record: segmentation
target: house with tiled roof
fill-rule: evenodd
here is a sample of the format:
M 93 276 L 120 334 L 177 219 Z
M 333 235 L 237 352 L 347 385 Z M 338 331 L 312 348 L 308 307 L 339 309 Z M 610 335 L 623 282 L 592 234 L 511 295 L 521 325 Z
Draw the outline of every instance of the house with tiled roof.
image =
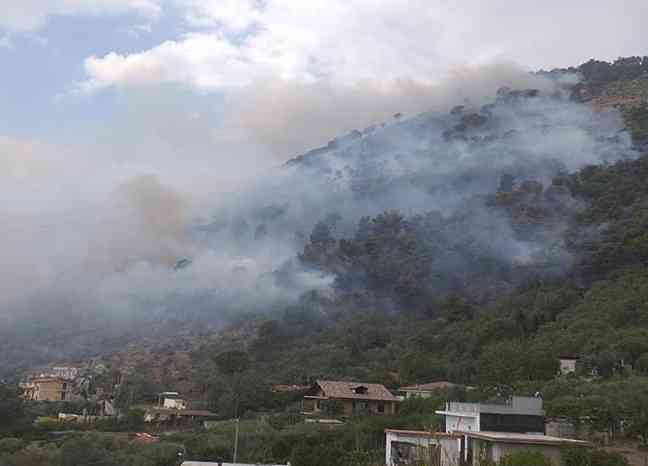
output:
M 384 385 L 360 382 L 332 381 L 318 380 L 309 389 L 303 399 L 302 406 L 304 414 L 332 414 L 328 407 L 335 403 L 339 408 L 339 415 L 350 416 L 358 414 L 395 414 L 397 399 Z

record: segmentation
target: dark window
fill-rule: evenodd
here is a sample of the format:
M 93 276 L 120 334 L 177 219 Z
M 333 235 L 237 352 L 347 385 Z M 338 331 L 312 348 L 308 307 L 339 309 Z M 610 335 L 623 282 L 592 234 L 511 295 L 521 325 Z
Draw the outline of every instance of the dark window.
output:
M 363 413 L 368 411 L 368 403 L 363 401 L 354 401 L 353 404 L 353 411 L 359 413 Z
M 379 403 L 378 406 L 378 412 L 380 413 L 384 413 L 385 411 L 385 404 L 383 403 Z
M 368 388 L 364 386 L 359 386 L 355 388 L 354 391 L 357 394 L 367 394 L 368 392 Z
M 480 429 L 484 431 L 507 432 L 523 433 L 530 432 L 544 432 L 544 417 L 540 416 L 524 415 L 492 414 L 494 413 L 482 413 L 480 416 Z

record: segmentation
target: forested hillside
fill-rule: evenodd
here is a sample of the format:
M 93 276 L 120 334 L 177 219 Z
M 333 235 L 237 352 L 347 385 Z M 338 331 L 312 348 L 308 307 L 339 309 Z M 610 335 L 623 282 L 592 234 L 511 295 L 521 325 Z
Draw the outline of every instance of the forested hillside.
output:
M 251 376 L 264 386 L 274 383 L 301 383 L 317 377 L 362 379 L 396 385 L 442 379 L 472 384 L 546 380 L 554 377 L 558 354 L 581 354 L 585 371 L 596 367 L 602 375 L 618 373 L 621 360 L 637 374 L 648 368 L 648 349 L 644 344 L 648 243 L 645 236 L 648 202 L 648 159 L 641 155 L 642 133 L 647 129 L 642 106 L 620 107 L 629 136 L 615 110 L 593 111 L 581 89 L 621 88 L 645 77 L 645 59 L 624 59 L 612 64 L 589 62 L 576 69 L 552 71 L 551 77 L 577 71 L 585 79 L 575 87 L 559 80 L 543 91 L 503 89 L 482 104 L 468 103 L 445 113 L 433 112 L 358 131 L 287 163 L 286 189 L 261 192 L 263 204 L 250 193 L 236 214 L 200 227 L 198 232 L 218 247 L 225 243 L 238 250 L 278 248 L 297 252 L 273 271 L 250 282 L 245 262 L 231 269 L 243 288 L 187 297 L 174 293 L 150 314 L 150 320 L 112 322 L 111 314 L 70 329 L 54 325 L 47 335 L 39 330 L 46 323 L 36 320 L 3 340 L 3 354 L 16 355 L 5 367 L 27 366 L 35 332 L 40 335 L 42 351 L 35 360 L 44 361 L 58 342 L 75 342 L 74 357 L 95 356 L 102 345 L 106 351 L 134 342 L 135 363 L 126 356 L 115 359 L 116 369 L 162 366 L 178 352 L 192 359 L 173 372 L 156 370 L 150 390 L 181 384 L 217 404 L 219 389 L 203 377 L 218 379 L 213 356 L 231 349 L 249 351 Z M 191 278 L 197 267 L 188 258 L 174 267 L 178 280 Z M 231 321 L 221 334 L 223 315 Z
M 219 214 L 193 231 L 215 251 L 230 248 L 243 257 L 227 268 L 228 288 L 183 295 L 179 288 L 138 304 L 150 314 L 126 321 L 106 315 L 61 326 L 61 316 L 75 315 L 73 308 L 50 317 L 54 323 L 36 319 L 0 336 L 5 370 L 51 359 L 72 354 L 79 359 L 99 355 L 107 370 L 90 381 L 91 392 L 114 391 L 116 406 L 124 409 L 155 401 L 160 390 L 180 391 L 192 405 L 213 410 L 222 420 L 240 416 L 251 419 L 241 432 L 242 455 L 249 461 L 291 461 L 296 465 L 367 465 L 382 462 L 383 428 L 438 429 L 434 411 L 446 398 L 493 398 L 511 393 L 543 395 L 547 415 L 565 417 L 593 432 L 619 433 L 648 444 L 648 155 L 645 151 L 648 126 L 645 86 L 647 58 L 631 58 L 609 63 L 591 61 L 573 69 L 552 71 L 545 90 L 502 88 L 485 102 L 460 104 L 446 112 L 432 112 L 357 131 L 293 159 L 284 166 L 280 186 L 248 193 L 225 215 Z M 295 408 L 301 392 L 275 393 L 272 384 L 307 384 L 318 378 L 382 383 L 392 389 L 408 384 L 447 381 L 477 387 L 471 391 L 444 392 L 434 399 L 401 402 L 397 417 L 360 417 L 335 430 L 300 423 Z M 215 429 L 167 437 L 183 445 L 191 459 L 228 458 L 231 452 L 232 425 L 224 424 Z M 190 257 L 178 261 L 168 273 L 172 280 L 212 279 L 213 270 Z M 101 442 L 101 454 L 122 465 L 118 446 L 95 435 L 66 443 L 73 452 Z M 559 356 L 579 356 L 576 375 L 559 376 Z M 258 273 L 256 259 L 280 256 L 273 271 Z M 172 457 L 177 446 L 163 443 L 164 450 L 138 450 L 141 455 Z M 625 464 L 617 456 L 596 452 L 601 458 L 577 464 Z M 117 422 L 100 428 L 125 430 L 142 427 Z M 565 73 L 581 73 L 581 83 L 564 79 Z M 55 457 L 58 449 L 29 453 Z

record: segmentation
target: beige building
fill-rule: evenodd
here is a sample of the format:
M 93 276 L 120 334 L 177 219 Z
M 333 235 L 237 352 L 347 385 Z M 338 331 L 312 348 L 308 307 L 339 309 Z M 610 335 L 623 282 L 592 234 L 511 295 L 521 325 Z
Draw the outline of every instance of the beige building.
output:
M 72 384 L 66 379 L 59 377 L 37 377 L 22 385 L 23 391 L 23 397 L 28 400 L 35 401 L 69 401 L 72 397 Z
M 330 401 L 336 401 L 342 404 L 342 415 L 347 416 L 358 414 L 395 414 L 397 399 L 383 384 L 375 384 L 355 382 L 327 381 L 317 381 L 308 391 L 302 401 L 302 411 L 307 414 L 318 414 L 324 412 L 325 404 Z

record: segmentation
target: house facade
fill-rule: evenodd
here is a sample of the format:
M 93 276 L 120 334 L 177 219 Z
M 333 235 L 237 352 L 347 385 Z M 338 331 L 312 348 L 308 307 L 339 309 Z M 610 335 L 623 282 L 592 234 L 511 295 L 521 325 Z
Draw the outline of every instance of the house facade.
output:
M 331 402 L 338 402 L 341 406 L 341 415 L 350 416 L 361 414 L 395 414 L 397 399 L 384 385 L 355 382 L 325 381 L 317 381 L 306 393 L 302 401 L 302 411 L 306 414 L 315 414 L 326 413 L 326 405 Z
M 445 409 L 435 412 L 445 417 L 445 428 L 446 432 L 464 431 L 471 432 L 487 431 L 504 432 L 545 434 L 545 422 L 542 398 L 513 396 L 502 402 L 476 403 L 447 402 Z
M 32 401 L 68 401 L 72 399 L 72 384 L 69 380 L 59 377 L 37 377 L 21 385 L 24 399 Z
M 421 464 L 432 464 L 440 466 L 459 466 L 461 449 L 462 435 L 449 433 L 386 429 L 385 458 L 385 466 L 399 466 Z
M 161 408 L 180 410 L 183 410 L 187 408 L 186 402 L 180 395 L 178 392 L 163 392 L 158 395 L 158 407 Z

